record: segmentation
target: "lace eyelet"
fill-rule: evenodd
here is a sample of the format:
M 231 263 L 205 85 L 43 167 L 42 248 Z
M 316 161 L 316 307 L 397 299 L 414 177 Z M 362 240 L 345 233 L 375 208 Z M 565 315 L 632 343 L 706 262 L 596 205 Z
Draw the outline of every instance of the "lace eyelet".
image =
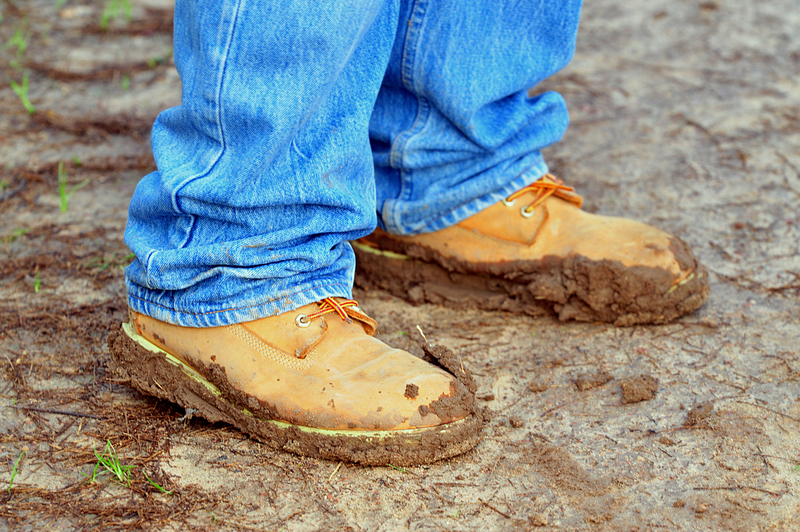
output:
M 513 206 L 516 202 L 516 199 L 509 201 L 507 199 L 503 199 L 502 202 L 505 206 L 509 207 Z
M 530 211 L 527 211 L 528 207 L 524 207 L 520 209 L 520 211 L 521 215 L 525 218 L 529 218 L 535 215 L 535 209 L 530 209 Z
M 302 328 L 306 328 L 310 326 L 311 322 L 308 318 L 307 315 L 301 314 L 296 317 L 295 322 L 296 326 Z

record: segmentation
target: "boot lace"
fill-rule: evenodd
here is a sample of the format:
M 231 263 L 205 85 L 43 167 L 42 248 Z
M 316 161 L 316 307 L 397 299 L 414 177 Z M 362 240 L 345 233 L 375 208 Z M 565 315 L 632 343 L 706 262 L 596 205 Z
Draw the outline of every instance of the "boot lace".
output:
M 529 218 L 535 214 L 535 209 L 545 201 L 549 197 L 560 190 L 574 192 L 574 188 L 564 185 L 562 180 L 548 173 L 538 180 L 513 193 L 504 200 L 502 200 L 503 204 L 509 207 L 516 203 L 516 199 L 528 192 L 533 192 L 536 196 L 533 202 L 521 208 L 520 212 L 523 217 Z
M 319 310 L 310 314 L 299 314 L 295 320 L 295 324 L 299 327 L 304 328 L 308 327 L 313 319 L 332 313 L 336 313 L 342 320 L 346 321 L 350 320 L 345 310 L 346 307 L 353 307 L 358 310 L 358 303 L 354 300 L 336 301 L 333 297 L 322 299 L 321 305 Z

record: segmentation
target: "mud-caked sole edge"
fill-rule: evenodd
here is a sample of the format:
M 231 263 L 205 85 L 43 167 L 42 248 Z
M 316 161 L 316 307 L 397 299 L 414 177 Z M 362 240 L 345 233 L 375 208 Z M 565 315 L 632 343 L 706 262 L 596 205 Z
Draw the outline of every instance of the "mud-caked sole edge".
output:
M 435 250 L 395 240 L 370 242 L 372 236 L 351 243 L 356 255 L 355 285 L 361 288 L 384 290 L 413 304 L 430 303 L 453 308 L 472 308 L 484 310 L 498 310 L 534 316 L 556 315 L 560 321 L 591 321 L 612 323 L 617 326 L 630 326 L 640 324 L 665 324 L 699 309 L 708 299 L 710 292 L 706 267 L 696 262 L 694 269 L 687 277 L 660 294 L 653 291 L 655 278 L 669 276 L 666 271 L 641 266 L 627 267 L 616 261 L 595 261 L 581 257 L 546 260 L 539 266 L 511 262 L 494 265 L 475 265 L 487 273 L 471 272 L 469 265 L 441 257 Z M 624 292 L 613 283 L 639 285 L 640 289 L 623 298 L 604 302 L 608 294 Z M 591 270 L 601 271 L 612 284 L 603 287 Z M 381 244 L 390 244 L 394 249 L 382 249 Z M 515 264 L 521 267 L 519 271 L 514 271 Z
M 108 343 L 113 362 L 112 369 L 118 376 L 142 393 L 175 403 L 210 422 L 226 422 L 272 448 L 304 456 L 369 465 L 388 465 L 405 466 L 425 464 L 453 457 L 471 450 L 478 443 L 483 420 L 478 412 L 453 422 L 435 427 L 381 431 L 333 430 L 295 425 L 281 421 L 259 418 L 245 407 L 226 397 L 219 387 L 194 368 L 140 336 L 127 322 L 121 328 L 110 331 Z

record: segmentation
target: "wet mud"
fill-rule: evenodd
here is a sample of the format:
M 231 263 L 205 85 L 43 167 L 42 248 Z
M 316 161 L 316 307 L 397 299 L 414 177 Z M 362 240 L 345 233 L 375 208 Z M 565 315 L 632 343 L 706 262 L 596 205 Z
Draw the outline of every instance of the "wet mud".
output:
M 195 360 L 185 361 L 220 389 L 221 396 L 214 395 L 205 385 L 189 377 L 178 367 L 166 361 L 163 354 L 146 350 L 120 330 L 109 333 L 108 347 L 114 362 L 112 369 L 122 381 L 142 392 L 177 404 L 193 414 L 212 422 L 226 422 L 272 448 L 304 456 L 357 463 L 364 465 L 414 465 L 430 463 L 461 454 L 473 448 L 479 440 L 483 419 L 482 413 L 475 408 L 473 393 L 460 384 L 451 386 L 451 396 L 441 398 L 420 409 L 421 414 L 434 413 L 448 424 L 414 432 L 393 434 L 390 430 L 382 437 L 360 436 L 351 434 L 347 436 L 305 431 L 295 426 L 276 425 L 265 420 L 279 419 L 276 411 L 266 402 L 242 392 L 229 383 L 224 368 L 216 364 L 207 365 Z M 433 349 L 434 354 L 442 351 Z
M 689 246 L 674 236 L 670 248 L 683 268 L 694 270 L 684 283 L 673 285 L 674 277 L 665 270 L 641 266 L 627 267 L 617 261 L 598 261 L 579 256 L 558 257 L 550 255 L 538 261 L 510 261 L 495 263 L 466 263 L 443 256 L 435 250 L 420 245 L 398 240 L 379 230 L 359 242 L 376 249 L 404 255 L 405 259 L 386 256 L 354 247 L 357 259 L 356 285 L 365 289 L 380 288 L 415 304 L 432 303 L 457 308 L 475 308 L 489 310 L 500 310 L 537 316 L 556 314 L 561 321 L 599 321 L 621 326 L 668 323 L 701 307 L 710 295 L 707 269 L 697 262 Z

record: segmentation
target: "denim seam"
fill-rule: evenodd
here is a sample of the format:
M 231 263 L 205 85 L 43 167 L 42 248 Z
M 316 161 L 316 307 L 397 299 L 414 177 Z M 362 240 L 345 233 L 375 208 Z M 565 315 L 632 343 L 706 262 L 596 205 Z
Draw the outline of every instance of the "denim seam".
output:
M 215 91 L 217 127 L 220 140 L 220 148 L 217 156 L 213 159 L 205 170 L 193 176 L 188 177 L 176 186 L 172 194 L 172 201 L 173 207 L 177 213 L 184 214 L 178 203 L 178 195 L 182 189 L 186 187 L 189 183 L 208 175 L 220 160 L 224 154 L 226 150 L 225 132 L 223 126 L 223 107 L 220 103 L 227 66 L 227 61 L 232 44 L 241 5 L 241 1 L 237 1 L 236 7 L 224 51 L 221 61 L 221 70 L 218 83 Z M 190 215 L 192 221 L 190 227 L 184 240 L 177 248 L 184 248 L 191 238 L 192 233 L 196 220 L 196 216 Z
M 430 103 L 426 98 L 418 94 L 415 88 L 415 77 L 413 73 L 419 38 L 426 9 L 427 0 L 416 0 L 412 9 L 409 28 L 406 33 L 401 69 L 402 75 L 402 82 L 406 89 L 416 96 L 418 105 L 417 114 L 410 128 L 404 131 L 397 136 L 392 144 L 390 159 L 390 166 L 400 170 L 400 191 L 398 199 L 409 200 L 413 194 L 412 181 L 408 170 L 404 168 L 403 159 L 405 148 L 409 140 L 424 128 L 430 115 Z M 392 202 L 385 202 L 382 217 L 388 229 L 399 227 L 398 213 L 391 208 Z
M 140 297 L 128 293 L 128 297 L 165 310 L 179 314 L 191 316 L 200 316 L 216 314 L 224 312 L 238 311 L 266 306 L 272 303 L 298 295 L 303 293 L 328 287 L 342 286 L 346 287 L 349 285 L 342 283 L 329 283 L 315 286 L 296 292 L 292 293 L 280 298 L 268 299 L 266 302 L 254 305 L 224 309 L 208 312 L 199 313 L 182 311 L 167 307 Z

